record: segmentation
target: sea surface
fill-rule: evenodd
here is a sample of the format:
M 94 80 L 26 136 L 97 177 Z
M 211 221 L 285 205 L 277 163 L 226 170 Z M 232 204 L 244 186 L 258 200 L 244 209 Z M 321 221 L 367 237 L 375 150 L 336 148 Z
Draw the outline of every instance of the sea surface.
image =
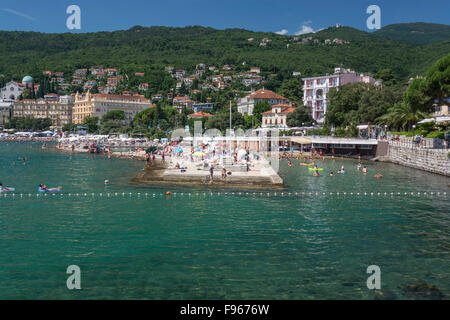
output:
M 296 160 L 291 168 L 282 160 L 280 174 L 285 182 L 285 190 L 269 190 L 218 189 L 209 187 L 146 186 L 130 183 L 131 178 L 143 168 L 144 162 L 122 159 L 108 159 L 102 155 L 74 154 L 41 148 L 41 144 L 2 142 L 0 146 L 0 180 L 4 186 L 16 187 L 15 196 L 0 194 L 0 299 L 377 299 L 418 299 L 404 290 L 404 285 L 425 283 L 437 287 L 445 300 L 450 298 L 450 233 L 449 178 L 392 164 L 365 162 L 369 173 L 365 176 L 356 169 L 356 161 L 338 159 L 317 162 L 324 171 L 317 178 Z M 81 270 L 81 290 L 69 290 L 66 286 L 68 265 L 78 265 Z M 369 265 L 378 265 L 381 271 L 381 290 L 369 290 L 366 284 Z M 39 183 L 52 187 L 63 186 L 63 194 L 36 196 Z M 328 176 L 330 171 L 336 172 L 343 163 L 346 169 L 345 175 Z M 372 178 L 377 173 L 383 174 L 383 179 Z M 112 185 L 104 186 L 104 179 L 109 179 Z M 170 189 L 172 196 L 164 195 Z

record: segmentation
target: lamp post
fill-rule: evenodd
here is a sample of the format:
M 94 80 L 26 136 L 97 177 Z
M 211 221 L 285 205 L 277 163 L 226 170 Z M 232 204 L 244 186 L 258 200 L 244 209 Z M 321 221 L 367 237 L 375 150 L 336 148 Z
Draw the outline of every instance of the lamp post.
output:
M 416 138 L 415 137 L 415 131 L 416 125 L 412 125 L 413 131 L 413 141 L 417 142 Z

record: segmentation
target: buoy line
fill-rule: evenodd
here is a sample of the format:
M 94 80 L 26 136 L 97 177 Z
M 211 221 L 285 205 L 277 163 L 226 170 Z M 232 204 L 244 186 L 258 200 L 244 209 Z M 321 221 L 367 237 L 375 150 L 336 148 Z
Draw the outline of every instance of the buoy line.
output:
M 447 192 L 434 191 L 430 192 L 423 191 L 419 192 L 379 192 L 381 191 L 371 192 L 340 191 L 328 192 L 308 191 L 300 192 L 177 192 L 168 191 L 159 193 L 139 192 L 124 192 L 78 193 L 6 193 L 0 194 L 0 199 L 5 198 L 15 199 L 48 198 L 125 198 L 160 198 L 201 197 L 203 198 L 216 196 L 225 197 L 242 196 L 265 197 L 287 198 L 306 197 L 321 197 L 332 196 L 337 198 L 344 197 L 430 197 L 436 197 L 447 198 Z

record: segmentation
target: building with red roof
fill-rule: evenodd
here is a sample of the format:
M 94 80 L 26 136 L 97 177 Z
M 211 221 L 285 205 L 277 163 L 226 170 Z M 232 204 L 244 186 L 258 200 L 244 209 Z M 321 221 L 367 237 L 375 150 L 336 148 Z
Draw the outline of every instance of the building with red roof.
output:
M 238 100 L 237 107 L 239 113 L 244 114 L 252 115 L 254 107 L 258 102 L 263 102 L 267 101 L 270 105 L 285 104 L 291 106 L 291 102 L 286 98 L 277 94 L 270 90 L 264 89 L 260 89 Z
M 271 127 L 284 128 L 288 128 L 287 123 L 287 115 L 295 111 L 295 107 L 291 105 L 285 104 L 272 105 L 272 109 L 266 112 L 262 113 L 262 128 Z
M 191 118 L 197 119 L 201 119 L 205 117 L 210 117 L 214 115 L 205 112 L 199 111 L 200 112 L 193 113 L 188 115 L 188 119 L 193 119 Z

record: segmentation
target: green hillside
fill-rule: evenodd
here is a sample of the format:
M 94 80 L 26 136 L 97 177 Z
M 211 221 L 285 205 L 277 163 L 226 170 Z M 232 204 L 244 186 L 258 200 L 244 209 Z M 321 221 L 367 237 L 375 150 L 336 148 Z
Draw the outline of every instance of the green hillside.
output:
M 76 34 L 69 33 L 59 34 L 48 34 L 32 32 L 12 32 L 0 31 L 0 74 L 4 74 L 7 78 L 21 79 L 26 73 L 38 77 L 43 70 L 61 71 L 69 75 L 77 68 L 98 65 L 118 68 L 123 72 L 156 72 L 168 64 L 191 71 L 198 62 L 219 66 L 231 64 L 244 71 L 250 66 L 260 66 L 264 73 L 277 73 L 282 80 L 290 77 L 293 71 L 301 71 L 303 76 L 317 75 L 331 72 L 337 66 L 351 68 L 357 71 L 374 73 L 387 68 L 392 69 L 397 77 L 402 80 L 417 74 L 422 74 L 439 58 L 450 52 L 450 41 L 420 46 L 399 42 L 370 33 L 347 27 L 336 28 L 332 27 L 314 34 L 301 36 L 296 40 L 292 37 L 269 33 L 255 32 L 239 29 L 218 30 L 197 26 L 181 28 L 159 27 L 136 27 L 122 31 Z M 337 38 L 348 41 L 350 44 L 324 44 L 323 40 Z M 300 43 L 301 39 L 308 36 L 318 39 L 319 43 L 310 42 L 305 44 Z M 260 46 L 260 40 L 266 37 L 272 40 L 266 47 Z M 249 43 L 248 38 L 256 39 Z
M 429 23 L 406 23 L 402 24 L 395 24 L 386 26 L 375 32 L 374 33 L 380 36 L 394 40 L 414 44 L 421 45 L 446 41 L 450 41 L 450 26 L 446 25 Z

